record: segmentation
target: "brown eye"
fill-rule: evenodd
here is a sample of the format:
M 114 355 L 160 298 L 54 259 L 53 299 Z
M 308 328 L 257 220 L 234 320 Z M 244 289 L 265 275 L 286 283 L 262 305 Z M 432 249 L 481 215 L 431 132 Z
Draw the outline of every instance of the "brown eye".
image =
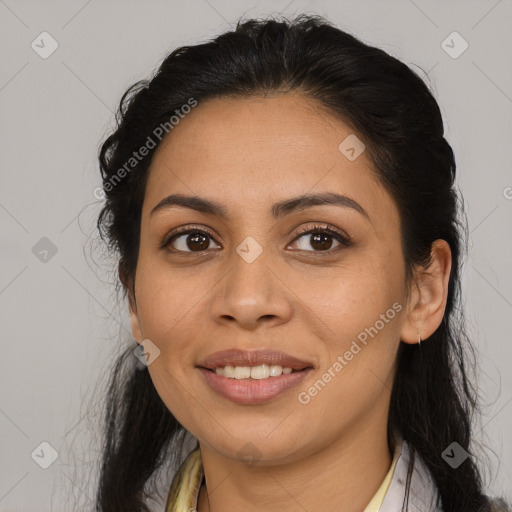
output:
M 329 234 L 321 233 L 314 233 L 309 235 L 310 238 L 309 242 L 312 247 L 317 250 L 328 250 L 332 247 L 333 243 L 333 236 Z
M 294 243 L 298 240 L 304 238 L 305 240 L 303 247 L 299 247 L 299 250 L 314 252 L 322 252 L 333 251 L 340 247 L 347 247 L 351 245 L 350 239 L 339 232 L 329 227 L 315 226 L 315 227 L 302 231 L 294 241 Z M 333 239 L 338 242 L 338 245 L 333 247 Z M 313 251 L 309 250 L 313 247 Z
M 171 247 L 171 252 L 202 252 L 208 250 L 210 247 L 210 242 L 214 241 L 213 236 L 204 230 L 194 229 L 181 229 L 174 232 L 163 242 L 162 247 Z

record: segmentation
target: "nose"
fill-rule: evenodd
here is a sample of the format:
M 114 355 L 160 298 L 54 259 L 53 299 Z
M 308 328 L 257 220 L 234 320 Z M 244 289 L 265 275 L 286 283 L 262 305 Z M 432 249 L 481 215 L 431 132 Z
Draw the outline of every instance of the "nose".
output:
M 253 261 L 247 260 L 237 254 L 231 259 L 231 266 L 224 279 L 211 304 L 211 315 L 214 321 L 222 324 L 236 323 L 241 327 L 247 330 L 256 330 L 260 324 L 278 325 L 289 321 L 292 313 L 292 292 L 280 275 L 276 264 L 272 265 L 272 255 L 263 253 Z

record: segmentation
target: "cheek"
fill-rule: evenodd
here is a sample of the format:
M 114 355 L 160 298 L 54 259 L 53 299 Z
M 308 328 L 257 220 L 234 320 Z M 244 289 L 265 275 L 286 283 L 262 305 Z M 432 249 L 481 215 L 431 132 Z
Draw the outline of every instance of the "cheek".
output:
M 399 290 L 399 284 L 393 282 L 387 269 L 381 266 L 367 269 L 361 266 L 357 271 L 341 273 L 341 278 L 328 281 L 328 287 L 324 286 L 323 291 L 311 282 L 304 303 L 313 310 L 318 324 L 324 326 L 321 342 L 323 346 L 321 364 L 316 379 L 309 388 L 301 388 L 303 403 L 307 403 L 309 417 L 330 419 L 334 430 L 343 424 L 354 421 L 375 408 L 385 394 L 391 391 L 394 365 L 399 344 L 401 312 L 404 308 Z M 329 404 L 337 404 L 333 409 Z
M 332 340 L 339 340 L 340 344 L 338 348 L 378 322 L 378 327 L 384 327 L 380 320 L 384 314 L 383 320 L 386 331 L 401 308 L 397 306 L 393 309 L 393 304 L 402 300 L 402 283 L 398 278 L 400 271 L 392 258 L 384 260 L 367 252 L 366 259 L 359 258 L 355 261 L 332 269 L 329 273 L 307 274 L 300 282 L 300 298 L 310 310 L 314 312 L 316 317 L 326 328 L 322 331 Z
M 147 367 L 157 392 L 166 406 L 180 423 L 185 425 L 196 424 L 191 420 L 190 401 L 192 397 L 190 391 L 190 372 L 194 358 L 194 340 L 198 332 L 197 317 L 198 298 L 202 296 L 196 288 L 201 284 L 187 278 L 186 283 L 173 272 L 172 276 L 165 268 L 155 263 L 140 258 L 136 278 L 137 306 L 143 337 L 152 341 L 159 349 L 159 356 Z M 196 396 L 194 402 L 201 408 Z
M 322 397 L 313 404 L 313 409 L 318 408 L 318 414 L 322 414 L 321 403 L 333 401 L 344 405 L 352 410 L 364 410 L 372 404 L 383 391 L 383 386 L 391 386 L 390 381 L 399 344 L 401 324 L 400 319 L 403 308 L 402 282 L 399 278 L 401 260 L 390 255 L 383 257 L 386 251 L 366 252 L 366 259 L 359 258 L 357 264 L 337 268 L 328 279 L 319 280 L 308 278 L 304 291 L 304 303 L 315 313 L 314 317 L 318 325 L 323 325 L 322 336 L 325 349 L 321 363 L 320 380 L 330 382 L 324 388 L 321 383 L 317 387 L 322 389 Z
M 175 365 L 176 353 L 183 357 L 187 351 L 187 347 L 193 347 L 192 341 L 198 330 L 197 313 L 201 308 L 201 298 L 205 299 L 205 283 L 198 279 L 190 278 L 190 272 L 183 278 L 178 271 L 171 272 L 164 265 L 140 258 L 135 282 L 138 314 L 143 336 L 148 338 L 156 344 L 168 362 Z

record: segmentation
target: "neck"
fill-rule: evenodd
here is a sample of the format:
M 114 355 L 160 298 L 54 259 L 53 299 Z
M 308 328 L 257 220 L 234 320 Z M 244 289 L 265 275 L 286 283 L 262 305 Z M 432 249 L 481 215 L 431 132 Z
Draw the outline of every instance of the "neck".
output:
M 385 425 L 376 432 L 374 427 L 346 433 L 331 444 L 306 456 L 284 464 L 271 464 L 248 467 L 239 461 L 224 457 L 201 443 L 201 452 L 207 488 L 201 488 L 197 508 L 198 512 L 211 512 L 225 510 L 243 510 L 247 512 L 297 510 L 317 511 L 334 509 L 346 512 L 359 512 L 365 508 L 379 488 L 391 465 L 392 455 L 388 445 Z

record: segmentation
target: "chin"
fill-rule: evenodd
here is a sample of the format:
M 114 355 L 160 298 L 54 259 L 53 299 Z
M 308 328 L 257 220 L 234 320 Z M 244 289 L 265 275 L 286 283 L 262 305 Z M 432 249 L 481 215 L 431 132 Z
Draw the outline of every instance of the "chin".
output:
M 254 432 L 255 436 L 249 431 L 245 431 L 243 435 L 237 435 L 233 432 L 233 437 L 226 437 L 222 441 L 208 442 L 222 456 L 243 462 L 246 466 L 250 467 L 260 465 L 277 465 L 294 461 L 301 456 L 300 454 L 305 451 L 305 447 L 300 447 L 289 445 L 283 443 L 283 439 L 297 439 L 298 435 L 292 435 L 288 433 L 281 432 L 280 435 L 268 436 L 268 432 L 272 429 L 268 429 L 263 431 Z

